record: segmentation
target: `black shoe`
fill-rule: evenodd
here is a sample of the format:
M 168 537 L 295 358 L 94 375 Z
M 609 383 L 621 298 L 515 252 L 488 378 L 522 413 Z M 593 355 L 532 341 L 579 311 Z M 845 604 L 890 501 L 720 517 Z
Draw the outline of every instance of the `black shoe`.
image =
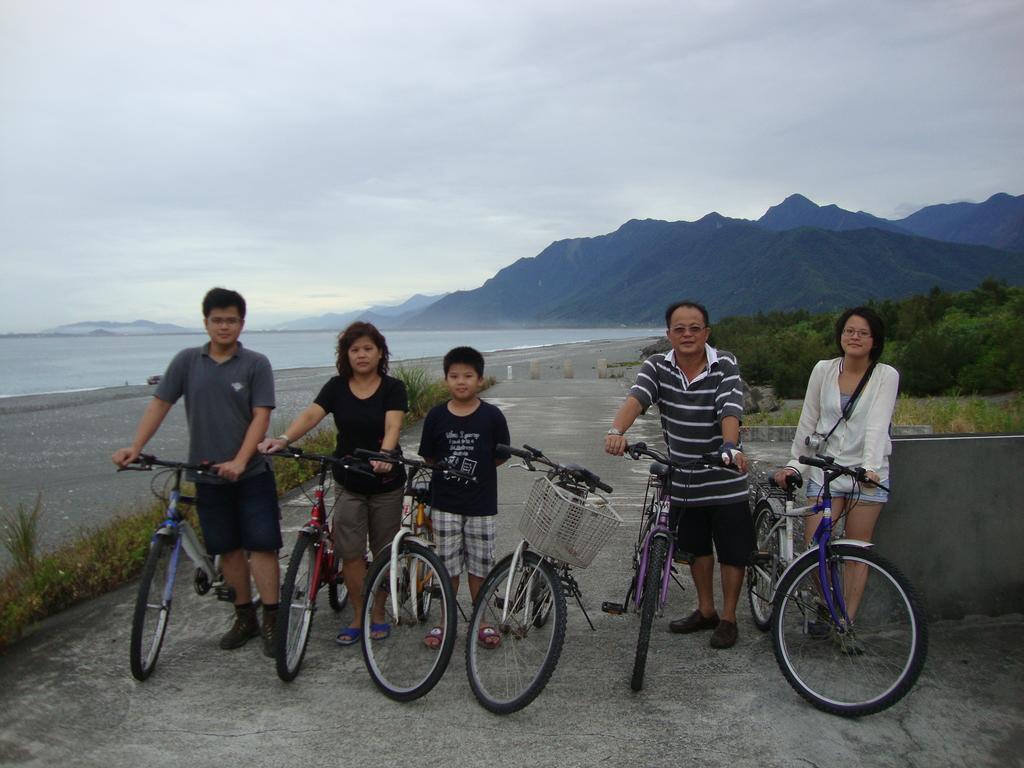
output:
M 670 632 L 684 634 L 709 629 L 713 629 L 719 625 L 719 618 L 717 613 L 713 613 L 709 618 L 702 615 L 698 608 L 692 614 L 687 617 L 669 622 Z
M 738 636 L 738 629 L 735 623 L 725 620 L 721 620 L 715 630 L 711 637 L 710 642 L 711 647 L 718 649 L 724 649 L 732 647 L 737 642 Z
M 255 608 L 252 604 L 235 606 L 235 619 L 231 628 L 220 638 L 219 645 L 222 650 L 230 650 L 243 646 L 247 641 L 260 633 L 260 629 Z

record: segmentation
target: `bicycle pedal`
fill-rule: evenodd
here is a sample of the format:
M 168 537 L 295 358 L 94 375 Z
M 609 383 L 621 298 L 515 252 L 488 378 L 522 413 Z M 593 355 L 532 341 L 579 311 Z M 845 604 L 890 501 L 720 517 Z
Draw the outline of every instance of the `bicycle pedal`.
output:
M 753 553 L 751 558 L 753 564 L 764 565 L 770 565 L 772 561 L 773 557 L 771 553 L 766 551 L 758 551 Z
M 236 592 L 234 588 L 222 583 L 214 585 L 213 589 L 217 599 L 223 601 L 235 603 Z
M 601 608 L 602 611 L 611 615 L 621 615 L 625 613 L 625 606 L 621 603 L 615 603 L 607 601 L 603 601 Z

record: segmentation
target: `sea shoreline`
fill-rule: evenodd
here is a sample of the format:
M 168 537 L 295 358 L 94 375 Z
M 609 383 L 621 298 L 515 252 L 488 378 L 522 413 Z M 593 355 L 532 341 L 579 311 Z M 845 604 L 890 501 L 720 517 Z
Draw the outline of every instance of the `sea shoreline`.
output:
M 131 385 L 83 391 L 14 396 L 0 402 L 0 500 L 6 509 L 14 509 L 18 503 L 31 504 L 40 492 L 44 511 L 40 526 L 41 546 L 48 550 L 73 540 L 79 531 L 100 525 L 146 496 L 152 478 L 142 473 L 116 474 L 109 455 L 131 441 L 138 421 L 156 387 L 148 385 Z M 626 339 L 586 341 L 485 353 L 486 373 L 501 381 L 529 379 L 534 362 L 540 379 L 565 378 L 567 364 L 580 383 L 597 378 L 597 361 L 605 358 L 613 377 L 627 376 L 628 367 L 614 364 L 637 363 L 651 336 L 642 336 Z M 270 431 L 286 428 L 291 419 L 310 403 L 335 370 L 329 367 L 283 369 L 275 372 L 276 405 Z M 180 404 L 171 410 L 157 434 L 146 447 L 148 451 L 164 457 L 184 456 L 188 442 L 185 408 Z M 441 378 L 441 357 L 427 357 L 393 361 L 393 366 L 420 367 Z M 0 551 L 0 569 L 9 562 L 5 552 Z

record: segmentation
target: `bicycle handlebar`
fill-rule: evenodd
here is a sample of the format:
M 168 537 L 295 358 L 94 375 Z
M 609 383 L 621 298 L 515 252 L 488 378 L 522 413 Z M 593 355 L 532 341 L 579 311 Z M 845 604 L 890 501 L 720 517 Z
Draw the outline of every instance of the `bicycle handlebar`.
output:
M 265 454 L 267 456 L 313 461 L 325 464 L 336 465 L 347 471 L 371 477 L 377 477 L 376 473 L 366 470 L 361 462 L 357 462 L 351 457 L 338 457 L 330 455 L 306 452 L 301 448 L 296 446 L 285 446 L 279 450 Z
M 202 474 L 214 474 L 214 463 L 206 461 L 195 464 L 191 464 L 183 462 L 174 462 L 162 460 L 151 454 L 140 453 L 135 459 L 126 466 L 118 467 L 116 471 L 152 471 L 154 466 L 162 467 L 171 469 L 192 470 Z
M 634 460 L 639 460 L 643 455 L 675 469 L 687 470 L 701 465 L 725 469 L 742 475 L 740 470 L 736 469 L 733 465 L 725 464 L 718 452 L 712 452 L 704 455 L 700 458 L 681 463 L 673 461 L 664 454 L 649 448 L 642 442 L 625 446 L 625 453 Z
M 834 473 L 833 478 L 842 475 L 847 475 L 862 483 L 866 482 L 888 492 L 889 490 L 886 486 L 880 483 L 873 483 L 867 476 L 867 471 L 862 467 L 845 466 L 837 463 L 833 457 L 817 453 L 815 457 L 802 456 L 798 457 L 799 463 L 820 468 L 829 473 Z
M 535 462 L 545 465 L 562 477 L 586 484 L 590 490 L 599 489 L 607 493 L 613 493 L 613 487 L 601 481 L 599 476 L 583 466 L 576 464 L 561 465 L 544 456 L 543 451 L 525 443 L 522 449 L 499 443 L 496 447 L 496 455 L 500 458 L 507 458 L 513 456 L 523 459 L 527 469 L 531 471 L 537 471 L 533 464 Z
M 395 455 L 359 448 L 354 453 L 356 457 L 371 461 L 378 461 L 393 464 L 402 464 L 417 469 L 427 469 L 470 482 L 477 483 L 478 481 L 475 476 L 449 466 L 440 464 L 430 464 L 421 460 L 408 458 L 403 455 Z

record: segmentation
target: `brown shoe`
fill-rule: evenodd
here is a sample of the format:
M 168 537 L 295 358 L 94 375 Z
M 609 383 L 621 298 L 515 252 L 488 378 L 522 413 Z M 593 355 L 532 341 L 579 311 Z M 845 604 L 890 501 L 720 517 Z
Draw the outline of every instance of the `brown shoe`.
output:
M 715 630 L 711 637 L 710 642 L 711 647 L 718 649 L 724 649 L 732 647 L 737 642 L 738 636 L 738 629 L 735 623 L 725 620 L 721 620 Z
M 260 631 L 255 608 L 252 604 L 235 606 L 235 620 L 231 628 L 220 638 L 219 645 L 222 650 L 231 650 L 242 646 L 250 639 L 258 635 Z
M 684 618 L 671 621 L 669 627 L 671 632 L 684 634 L 709 629 L 713 629 L 719 625 L 719 618 L 716 612 L 708 617 L 703 616 L 698 608 L 692 614 Z

